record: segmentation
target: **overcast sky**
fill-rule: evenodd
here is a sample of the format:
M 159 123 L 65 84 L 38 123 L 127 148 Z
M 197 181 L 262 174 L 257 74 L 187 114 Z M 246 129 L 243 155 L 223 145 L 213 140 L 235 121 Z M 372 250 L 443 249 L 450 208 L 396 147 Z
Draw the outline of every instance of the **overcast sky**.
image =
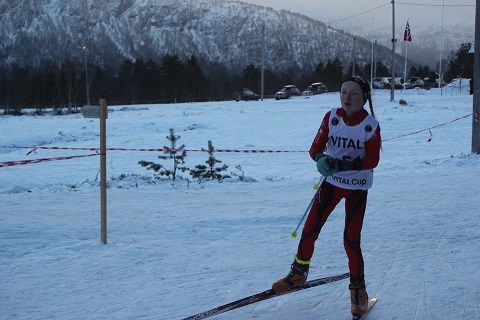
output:
M 357 27 L 359 24 L 384 26 L 391 25 L 392 17 L 392 5 L 390 0 L 243 0 L 243 1 L 268 7 L 278 10 L 283 9 L 303 14 L 334 26 L 341 23 L 343 27 L 350 22 Z M 395 12 L 396 26 L 404 25 L 408 18 L 412 28 L 419 25 L 425 25 L 442 26 L 442 3 L 444 3 L 443 17 L 444 25 L 448 25 L 465 24 L 470 25 L 474 28 L 475 20 L 475 6 L 476 0 L 410 0 L 398 1 L 395 1 Z

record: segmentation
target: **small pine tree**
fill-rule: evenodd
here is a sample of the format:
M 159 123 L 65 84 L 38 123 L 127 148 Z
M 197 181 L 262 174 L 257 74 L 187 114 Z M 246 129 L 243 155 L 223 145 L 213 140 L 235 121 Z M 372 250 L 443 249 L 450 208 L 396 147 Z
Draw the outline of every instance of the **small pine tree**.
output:
M 178 149 L 176 145 L 181 136 L 175 134 L 174 129 L 170 129 L 169 134 L 166 138 L 170 141 L 170 147 L 164 146 L 163 151 L 165 155 L 158 156 L 159 159 L 166 160 L 171 159 L 173 162 L 173 169 L 169 169 L 163 165 L 156 163 L 142 160 L 138 162 L 142 167 L 147 167 L 147 170 L 153 170 L 159 175 L 156 177 L 166 177 L 171 179 L 175 181 L 177 177 L 177 173 L 180 171 L 183 172 L 191 170 L 182 166 L 185 162 L 184 160 L 186 156 L 185 145 L 182 144 Z
M 228 166 L 224 164 L 224 165 L 220 167 L 216 167 L 216 164 L 222 163 L 222 161 L 218 160 L 214 157 L 214 148 L 212 143 L 209 139 L 208 144 L 208 150 L 203 149 L 201 150 L 207 151 L 209 155 L 208 160 L 204 162 L 208 165 L 198 165 L 194 168 L 197 168 L 189 171 L 192 177 L 201 180 L 205 179 L 210 180 L 216 180 L 220 181 L 231 177 L 228 175 L 222 175 L 221 172 L 227 170 Z

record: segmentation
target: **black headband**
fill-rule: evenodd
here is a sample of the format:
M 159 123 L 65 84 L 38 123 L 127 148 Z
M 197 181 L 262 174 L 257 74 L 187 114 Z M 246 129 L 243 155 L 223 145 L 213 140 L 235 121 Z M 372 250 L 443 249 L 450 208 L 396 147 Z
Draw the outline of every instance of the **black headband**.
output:
M 343 80 L 342 85 L 344 82 L 351 81 L 356 82 L 361 88 L 363 94 L 364 102 L 365 103 L 366 103 L 370 96 L 371 88 L 370 90 L 370 85 L 369 81 L 365 78 L 360 76 L 353 76 Z

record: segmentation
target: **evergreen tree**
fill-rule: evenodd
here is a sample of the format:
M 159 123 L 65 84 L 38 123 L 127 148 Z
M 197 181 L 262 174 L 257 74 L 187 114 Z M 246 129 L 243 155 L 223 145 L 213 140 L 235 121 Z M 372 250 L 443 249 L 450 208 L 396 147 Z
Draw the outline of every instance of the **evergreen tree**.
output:
M 133 64 L 133 82 L 134 98 L 134 102 L 140 102 L 140 103 L 146 99 L 148 87 L 148 82 L 147 71 L 143 59 L 140 58 L 135 60 Z
M 458 77 L 467 78 L 473 78 L 473 54 L 468 53 L 472 45 L 471 43 L 462 43 L 460 47 L 457 51 L 454 58 L 450 62 L 444 77 L 447 82 L 453 79 Z
M 241 76 L 236 73 L 232 74 L 229 71 L 226 66 L 221 64 L 217 62 L 207 62 L 205 67 L 206 75 L 209 80 L 210 85 L 209 87 L 208 96 L 209 100 L 221 100 L 231 99 L 233 96 L 233 92 L 239 88 L 242 84 Z
M 113 103 L 115 98 L 115 71 L 109 66 L 101 67 L 97 65 L 92 64 L 90 81 L 92 85 L 91 84 L 90 91 L 90 100 L 92 104 L 98 103 L 99 99 L 105 98 Z M 85 103 L 86 97 L 81 98 L 81 104 Z M 80 79 L 86 79 L 84 72 Z M 82 89 L 86 87 L 85 82 L 81 85 Z
M 329 91 L 334 91 L 332 92 L 338 91 L 341 89 L 340 88 L 343 76 L 343 67 L 339 58 L 337 57 L 332 62 L 329 58 L 325 66 L 325 74 L 326 78 L 324 82 L 324 83 L 327 87 Z
M 325 81 L 327 77 L 326 72 L 326 68 L 323 62 L 322 61 L 318 63 L 313 73 L 313 81 L 311 82 L 321 82 L 325 83 Z
M 177 100 L 182 98 L 183 87 L 184 85 L 183 81 L 184 75 L 184 64 L 179 60 L 178 56 L 166 55 L 162 60 L 162 64 L 160 69 L 161 73 L 161 87 L 163 90 L 163 98 L 168 102 L 176 102 Z
M 186 99 L 189 101 L 196 101 L 201 100 L 206 98 L 208 93 L 208 81 L 201 68 L 195 55 L 193 55 L 185 62 L 185 89 Z
M 360 65 L 357 61 L 355 64 L 355 75 L 357 76 L 361 76 L 367 79 L 370 79 L 371 65 L 371 63 L 366 63 L 362 65 Z M 349 77 L 351 76 L 353 72 L 352 67 L 353 67 L 352 64 L 349 64 L 349 67 L 345 75 L 345 77 Z
M 147 167 L 147 170 L 152 170 L 156 172 L 156 177 L 160 179 L 164 177 L 170 178 L 171 180 L 176 181 L 177 175 L 179 171 L 181 172 L 190 171 L 187 167 L 182 166 L 185 162 L 186 153 L 185 149 L 185 145 L 182 144 L 181 146 L 177 147 L 177 142 L 180 138 L 180 136 L 175 134 L 174 129 L 170 129 L 169 134 L 166 138 L 170 141 L 170 147 L 164 146 L 163 151 L 165 155 L 158 156 L 159 159 L 166 160 L 171 160 L 173 163 L 173 169 L 169 169 L 162 164 L 142 160 L 138 162 L 142 167 Z
M 12 80 L 11 85 L 7 94 L 10 94 L 12 98 L 11 109 L 10 114 L 15 115 L 22 115 L 22 108 L 29 105 L 31 102 L 28 98 L 31 92 L 31 82 L 29 82 L 31 70 L 27 67 L 22 67 L 15 64 L 12 71 Z
M 78 106 L 79 97 L 81 88 L 79 84 L 81 83 L 80 78 L 81 73 L 79 70 L 80 67 L 72 60 L 67 60 L 62 64 L 61 69 L 62 79 L 61 84 L 61 88 L 60 93 L 64 96 L 64 100 L 67 104 L 66 107 L 71 111 Z
M 365 77 L 367 79 L 370 81 L 372 72 L 372 66 L 371 62 L 366 62 L 368 63 L 365 63 L 363 68 L 362 69 L 362 73 Z
M 277 92 L 279 88 L 283 85 L 279 77 L 276 73 L 269 69 L 265 69 L 264 72 L 264 92 L 266 95 L 270 94 L 274 95 L 273 94 Z
M 417 76 L 424 78 L 436 79 L 438 77 L 436 73 L 430 69 L 426 64 L 425 66 L 421 67 L 419 67 L 417 72 Z
M 408 75 L 411 77 L 417 77 L 420 75 L 418 75 L 419 73 L 417 68 L 413 66 L 411 66 L 408 72 Z
M 218 167 L 217 164 L 222 163 L 222 161 L 218 160 L 213 156 L 215 151 L 212 143 L 209 139 L 208 143 L 208 147 L 207 151 L 209 156 L 207 161 L 204 162 L 208 165 L 198 165 L 194 168 L 197 168 L 189 171 L 192 177 L 201 180 L 205 179 L 210 180 L 216 180 L 220 181 L 231 177 L 228 175 L 222 175 L 221 172 L 227 170 L 229 166 L 225 165 Z
M 376 77 L 391 77 L 390 71 L 389 70 L 381 60 L 378 60 L 375 67 L 376 69 L 374 73 Z
M 437 77 L 438 77 L 434 71 L 430 70 L 430 69 L 426 64 L 425 66 L 416 68 L 417 67 L 412 66 L 409 71 L 409 76 L 414 77 L 420 77 L 421 79 L 434 82 Z
M 161 96 L 159 92 L 160 80 L 161 79 L 160 72 L 160 66 L 150 59 L 145 65 L 145 72 L 143 84 L 144 86 L 144 99 L 151 102 L 160 100 Z
M 134 74 L 134 69 L 133 62 L 129 59 L 125 59 L 120 66 L 120 69 L 118 74 L 119 86 L 117 94 L 117 99 L 119 99 L 123 102 L 125 101 L 134 102 L 135 100 Z
M 250 64 L 243 69 L 243 82 L 245 87 L 249 88 L 254 91 L 259 92 L 260 86 L 261 71 L 255 66 L 252 64 Z

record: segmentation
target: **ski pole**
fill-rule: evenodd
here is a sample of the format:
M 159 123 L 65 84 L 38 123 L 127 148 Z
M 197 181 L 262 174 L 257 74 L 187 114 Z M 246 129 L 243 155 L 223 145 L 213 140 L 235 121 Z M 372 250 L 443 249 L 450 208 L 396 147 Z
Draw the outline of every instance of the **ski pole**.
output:
M 317 194 L 319 189 L 321 185 L 325 179 L 326 178 L 322 176 L 322 177 L 319 183 L 318 184 L 314 184 L 314 188 L 317 190 L 314 195 L 307 208 L 304 213 L 295 230 L 291 232 L 291 236 L 292 238 L 296 238 L 298 229 L 305 218 L 307 214 L 311 208 L 315 199 L 316 194 Z

